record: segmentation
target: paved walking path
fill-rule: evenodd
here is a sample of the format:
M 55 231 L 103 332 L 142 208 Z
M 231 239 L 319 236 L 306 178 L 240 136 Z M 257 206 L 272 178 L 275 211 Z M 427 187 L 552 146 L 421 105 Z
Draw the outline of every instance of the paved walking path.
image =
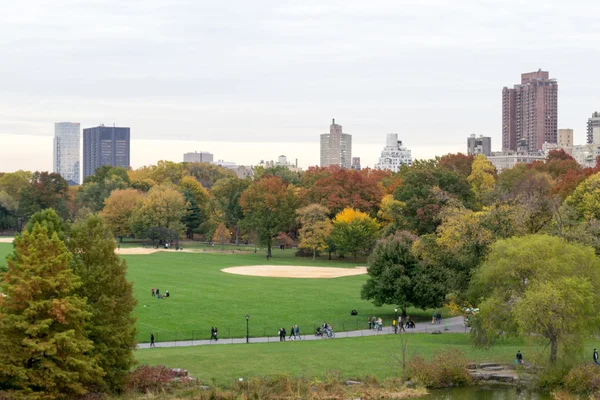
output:
M 406 329 L 406 333 L 431 333 L 435 331 L 454 333 L 467 333 L 468 329 L 464 325 L 462 316 L 445 319 L 442 319 L 441 324 L 435 325 L 426 322 L 422 322 L 416 325 L 415 329 Z M 222 338 L 217 341 L 201 340 L 174 341 L 170 342 L 155 342 L 156 348 L 163 347 L 179 347 L 209 345 L 236 344 L 246 343 L 246 338 Z M 386 335 L 393 334 L 393 327 L 384 327 L 382 331 L 372 330 L 360 330 L 341 332 L 335 332 L 335 339 L 341 338 Z M 253 337 L 249 338 L 249 343 L 256 343 L 279 342 L 279 336 L 272 337 Z M 306 335 L 302 333 L 302 326 L 301 329 L 301 340 L 329 340 L 326 338 L 316 337 L 312 331 Z M 151 347 L 149 343 L 142 343 L 137 346 L 142 349 Z M 285 339 L 289 341 L 289 334 Z

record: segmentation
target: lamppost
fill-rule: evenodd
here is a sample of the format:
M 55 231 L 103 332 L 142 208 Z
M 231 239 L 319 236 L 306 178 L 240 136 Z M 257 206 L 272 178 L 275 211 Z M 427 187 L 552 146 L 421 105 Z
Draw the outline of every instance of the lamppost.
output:
M 395 316 L 396 321 L 398 318 L 398 309 L 396 308 L 394 308 Z
M 246 335 L 246 343 L 249 343 L 249 316 L 247 313 L 245 317 L 246 319 L 247 330 Z

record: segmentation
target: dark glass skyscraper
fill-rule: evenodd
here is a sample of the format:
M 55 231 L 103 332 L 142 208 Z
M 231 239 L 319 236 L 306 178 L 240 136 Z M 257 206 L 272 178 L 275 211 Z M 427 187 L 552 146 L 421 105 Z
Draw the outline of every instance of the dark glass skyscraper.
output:
M 126 127 L 108 127 L 102 125 L 92 128 L 87 128 L 83 130 L 83 176 L 84 180 L 88 176 L 94 174 L 96 169 L 103 165 L 119 166 L 128 169 L 130 166 L 130 128 Z

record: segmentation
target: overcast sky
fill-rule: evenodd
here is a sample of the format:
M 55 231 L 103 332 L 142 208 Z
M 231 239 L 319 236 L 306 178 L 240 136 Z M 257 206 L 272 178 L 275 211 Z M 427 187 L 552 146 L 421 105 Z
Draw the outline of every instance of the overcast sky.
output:
M 584 143 L 586 119 L 600 107 L 600 1 L 531 1 L 509 0 L 496 1 L 310 0 L 142 0 L 0 0 L 0 170 L 51 169 L 53 124 L 59 121 L 81 122 L 82 128 L 105 124 L 131 127 L 133 167 L 156 162 L 159 158 L 181 161 L 183 151 L 212 151 L 217 158 L 249 165 L 284 154 L 304 167 L 319 163 L 319 134 L 327 132 L 333 117 L 353 138 L 353 156 L 360 156 L 364 165 L 374 165 L 388 133 L 396 132 L 417 158 L 427 158 L 450 152 L 466 151 L 466 137 L 472 133 L 491 136 L 493 149 L 500 149 L 501 121 L 501 88 L 520 82 L 520 73 L 543 69 L 559 82 L 559 127 L 575 129 L 575 142 Z

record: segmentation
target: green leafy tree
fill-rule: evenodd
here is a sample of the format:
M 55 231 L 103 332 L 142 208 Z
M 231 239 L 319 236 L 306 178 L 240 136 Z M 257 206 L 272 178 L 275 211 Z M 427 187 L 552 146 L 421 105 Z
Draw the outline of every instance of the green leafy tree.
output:
M 26 230 L 31 233 L 36 224 L 38 224 L 46 228 L 50 237 L 55 232 L 60 240 L 64 240 L 65 236 L 66 225 L 63 219 L 58 215 L 54 209 L 46 209 L 36 213 L 32 215 L 26 227 Z
M 471 293 L 481 310 L 474 321 L 471 333 L 477 345 L 490 345 L 502 333 L 523 336 L 535 334 L 548 340 L 550 347 L 550 363 L 556 363 L 560 348 L 565 356 L 582 355 L 584 339 L 598 333 L 600 321 L 597 311 L 600 306 L 600 260 L 596 257 L 592 248 L 567 242 L 560 238 L 546 235 L 533 235 L 501 240 L 492 245 L 490 254 L 471 282 Z
M 6 295 L 0 297 L 0 397 L 28 399 L 66 399 L 78 397 L 86 393 L 86 386 L 98 380 L 102 373 L 95 357 L 90 355 L 94 343 L 88 339 L 86 329 L 90 314 L 86 309 L 85 299 L 76 294 L 81 283 L 70 267 L 71 255 L 56 233 L 48 237 L 48 229 L 36 223 L 31 232 L 23 231 L 23 237 L 16 237 L 14 251 L 8 260 L 8 270 L 0 284 L 0 291 Z
M 273 238 L 277 236 L 280 232 L 291 229 L 295 224 L 295 217 L 298 201 L 294 188 L 285 184 L 279 177 L 267 177 L 251 184 L 242 194 L 240 200 L 240 204 L 245 215 L 244 224 L 258 235 L 260 243 L 267 246 L 267 255 L 271 258 L 271 253 Z
M 254 178 L 258 180 L 264 177 L 269 176 L 275 176 L 279 177 L 288 184 L 299 185 L 301 180 L 301 173 L 291 171 L 288 167 L 280 165 L 275 166 L 266 167 L 262 166 L 258 166 L 254 168 Z
M 300 241 L 298 247 L 302 249 L 307 249 L 313 252 L 313 261 L 318 251 L 323 251 L 328 249 L 327 238 L 332 234 L 333 226 L 328 217 L 329 211 L 327 208 L 317 203 L 304 207 L 297 210 L 298 217 L 298 221 L 301 226 L 299 233 L 299 237 Z
M 407 223 L 410 230 L 419 234 L 433 233 L 440 223 L 439 214 L 441 209 L 449 200 L 453 199 L 458 201 L 467 208 L 473 208 L 474 202 L 474 193 L 466 177 L 455 171 L 444 167 L 439 167 L 437 159 L 427 161 L 415 161 L 411 167 L 402 167 L 399 174 L 402 179 L 402 183 L 396 189 L 394 193 L 394 199 L 403 203 L 402 214 Z
M 241 222 L 244 215 L 240 202 L 240 198 L 243 192 L 247 189 L 251 182 L 248 180 L 244 180 L 237 178 L 224 178 L 217 181 L 214 185 L 211 190 L 214 200 L 226 225 L 233 228 L 235 232 L 235 244 L 239 245 Z
M 336 215 L 333 224 L 332 238 L 339 253 L 344 254 L 352 254 L 356 260 L 358 254 L 368 254 L 372 249 L 379 234 L 379 224 L 365 213 L 351 208 L 347 208 Z
M 100 383 L 104 388 L 118 393 L 123 389 L 126 377 L 134 363 L 134 351 L 136 347 L 136 334 L 134 308 L 137 302 L 133 296 L 133 284 L 126 279 L 127 266 L 125 261 L 115 254 L 116 244 L 110 230 L 99 216 L 91 215 L 86 218 L 76 221 L 71 228 L 67 246 L 73 257 L 71 264 L 74 272 L 79 276 L 82 284 L 76 291 L 79 296 L 87 299 L 91 315 L 88 325 L 88 335 L 95 345 L 91 353 L 98 361 L 99 365 L 105 372 L 104 379 Z
M 137 237 L 143 237 L 155 240 L 161 240 L 178 239 L 185 229 L 182 220 L 186 212 L 186 206 L 185 199 L 179 191 L 170 185 L 156 185 L 150 190 L 132 216 L 132 225 Z
M 112 191 L 119 189 L 127 189 L 130 185 L 130 180 L 126 170 L 121 167 L 113 167 L 109 165 L 105 165 L 98 168 L 93 175 L 86 177 L 83 183 L 78 190 L 75 201 L 79 208 L 85 207 L 95 212 L 98 212 L 103 209 L 105 199 L 109 197 Z
M 394 304 L 401 308 L 403 317 L 406 317 L 406 309 L 411 306 L 418 307 L 424 309 L 430 307 L 440 307 L 443 303 L 444 297 L 448 289 L 446 283 L 448 275 L 447 270 L 425 266 L 420 261 L 413 251 L 413 246 L 418 237 L 408 232 L 398 232 L 393 236 L 378 241 L 369 258 L 368 279 L 361 289 L 361 298 L 368 300 L 372 300 L 375 305 Z

